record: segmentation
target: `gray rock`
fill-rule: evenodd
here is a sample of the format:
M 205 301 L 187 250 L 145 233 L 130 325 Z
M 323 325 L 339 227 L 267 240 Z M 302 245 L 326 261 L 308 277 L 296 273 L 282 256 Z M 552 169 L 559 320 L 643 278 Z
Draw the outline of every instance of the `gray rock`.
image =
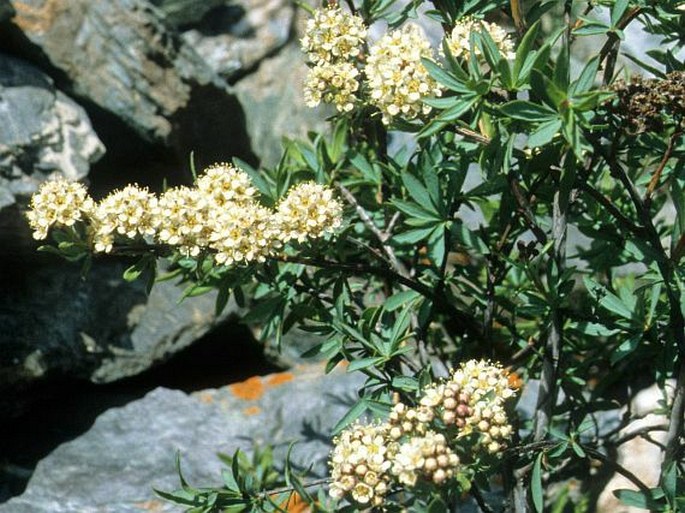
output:
M 0 209 L 14 203 L 16 195 L 29 195 L 36 191 L 39 184 L 52 174 L 59 174 L 71 180 L 77 180 L 86 176 L 92 163 L 98 160 L 104 153 L 104 147 L 93 130 L 84 110 L 61 92 L 55 89 L 52 80 L 31 65 L 9 56 L 0 54 L 0 116 L 4 120 L 0 127 Z
M 97 262 L 85 279 L 80 278 L 80 268 L 56 260 L 52 265 L 27 268 L 14 267 L 14 272 L 0 275 L 0 287 L 4 291 L 0 298 L 0 389 L 5 392 L 0 397 L 0 411 L 12 415 L 21 404 L 10 391 L 24 388 L 41 381 L 63 376 L 87 378 L 94 382 L 110 382 L 139 373 L 191 344 L 222 320 L 235 313 L 238 308 L 230 302 L 220 320 L 214 316 L 215 295 L 211 293 L 177 304 L 183 290 L 170 282 L 159 282 L 147 297 L 142 282 L 127 283 L 121 277 L 125 264 L 118 262 Z
M 289 44 L 275 56 L 264 60 L 256 71 L 237 82 L 234 87 L 237 96 L 248 115 L 246 120 L 247 130 L 251 138 L 252 146 L 261 158 L 262 165 L 267 167 L 277 165 L 282 153 L 281 141 L 284 137 L 293 138 L 305 138 L 308 131 L 326 132 L 329 127 L 323 120 L 328 111 L 324 108 L 308 108 L 304 102 L 302 88 L 307 69 L 302 55 L 297 44 Z
M 18 14 L 12 21 L 34 45 L 38 46 L 53 66 L 66 75 L 72 92 L 78 96 L 84 97 L 122 119 L 139 134 L 148 140 L 170 143 L 184 127 L 180 125 L 198 121 L 183 115 L 187 109 L 201 107 L 200 103 L 214 100 L 217 91 L 229 96 L 224 83 L 208 68 L 197 54 L 164 25 L 162 12 L 143 0 L 116 0 L 108 1 L 74 0 L 67 2 L 52 0 L 24 0 L 12 2 Z
M 224 3 L 222 8 L 217 9 L 200 24 L 183 33 L 182 39 L 199 53 L 213 70 L 228 80 L 234 80 L 252 69 L 267 56 L 272 55 L 288 42 L 293 28 L 294 16 L 294 5 L 289 0 L 239 0 Z
M 0 0 L 0 23 L 11 18 L 15 13 L 14 9 L 10 3 L 10 0 Z
M 331 428 L 350 406 L 355 396 L 353 391 L 361 384 L 360 374 L 334 373 L 324 376 L 318 366 L 300 368 L 297 375 L 286 373 L 251 378 L 245 382 L 218 389 L 207 390 L 189 395 L 182 392 L 158 388 L 142 399 L 102 414 L 86 434 L 59 447 L 39 464 L 24 494 L 0 506 L 0 513 L 131 513 L 145 511 L 166 512 L 179 511 L 178 507 L 159 500 L 153 494 L 152 488 L 170 491 L 179 487 L 173 461 L 176 451 L 181 451 L 183 472 L 189 482 L 197 486 L 220 485 L 222 465 L 215 455 L 219 452 L 231 454 L 237 449 L 251 453 L 254 443 L 274 445 L 276 461 L 282 460 L 290 441 L 299 440 L 293 451 L 294 467 L 314 465 L 313 475 L 324 476 Z

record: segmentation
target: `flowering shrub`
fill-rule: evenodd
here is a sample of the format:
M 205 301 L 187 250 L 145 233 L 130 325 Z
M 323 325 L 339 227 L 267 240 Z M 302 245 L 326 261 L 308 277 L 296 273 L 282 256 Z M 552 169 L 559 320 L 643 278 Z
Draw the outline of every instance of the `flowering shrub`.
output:
M 195 489 L 183 481 L 180 491 L 158 493 L 192 511 L 280 511 L 293 491 L 315 511 L 456 511 L 469 495 L 483 511 L 584 511 L 594 492 L 587 477 L 599 467 L 622 474 L 635 487 L 614 492 L 625 503 L 657 512 L 683 509 L 683 420 L 685 409 L 685 268 L 685 200 L 682 33 L 684 10 L 678 1 L 649 2 L 641 0 L 552 1 L 485 0 L 420 2 L 353 1 L 314 9 L 301 44 L 311 69 L 302 93 L 312 108 L 324 102 L 335 107 L 330 133 L 288 143 L 278 167 L 258 171 L 243 164 L 212 166 L 190 186 L 167 190 L 159 196 L 132 185 L 94 202 L 81 185 L 50 181 L 33 197 L 28 218 L 37 239 L 55 238 L 46 248 L 76 261 L 104 252 L 142 257 L 124 276 L 130 280 L 145 274 L 153 284 L 157 259 L 168 256 L 172 274 L 188 285 L 184 297 L 218 289 L 217 312 L 231 296 L 252 301 L 251 319 L 280 344 L 285 331 L 299 325 L 322 340 L 309 354 L 326 358 L 328 372 L 341 362 L 368 378 L 357 401 L 334 428 L 329 478 L 314 483 L 294 474 L 286 461 L 284 477 L 273 476 L 272 461 L 247 463 L 237 454 L 223 487 Z M 597 418 L 638 380 L 676 380 L 674 396 L 662 405 L 669 414 L 659 482 L 646 483 L 610 457 L 628 439 L 617 434 L 631 419 L 627 415 L 616 429 L 606 429 Z M 649 62 L 630 54 L 620 62 L 627 27 L 638 26 L 661 44 L 647 51 Z M 521 387 L 528 390 L 535 408 L 515 408 Z M 577 51 L 590 37 L 599 38 L 598 52 Z M 569 492 L 571 477 L 583 484 L 574 497 Z M 431 21 L 436 39 L 425 36 Z M 322 485 L 318 496 L 307 490 Z

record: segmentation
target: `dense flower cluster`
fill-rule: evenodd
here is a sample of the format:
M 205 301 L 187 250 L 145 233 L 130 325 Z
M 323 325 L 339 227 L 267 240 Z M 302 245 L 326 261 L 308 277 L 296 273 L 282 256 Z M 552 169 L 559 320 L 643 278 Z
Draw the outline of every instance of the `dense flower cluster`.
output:
M 432 108 L 422 103 L 422 99 L 431 96 L 440 96 L 442 91 L 436 82 L 430 76 L 421 61 L 422 58 L 432 58 L 432 50 L 420 27 L 414 24 L 408 24 L 400 29 L 390 32 L 382 37 L 371 49 L 365 69 L 372 103 L 381 111 L 383 124 L 388 124 L 398 115 L 407 120 L 413 119 L 420 115 L 429 113 Z
M 352 110 L 357 100 L 356 94 L 360 86 L 358 78 L 360 73 L 354 64 L 346 62 L 332 64 L 320 65 L 311 69 L 307 77 L 304 89 L 304 97 L 306 105 L 310 107 L 316 107 L 321 101 L 335 105 L 339 112 L 348 112 Z
M 468 17 L 460 20 L 456 23 L 450 35 L 447 39 L 447 43 L 451 53 L 455 57 L 462 57 L 468 60 L 470 57 L 470 33 L 486 31 L 491 37 L 502 54 L 508 59 L 512 59 L 516 56 L 513 51 L 514 46 L 507 32 L 501 27 L 494 23 L 489 23 L 485 21 Z M 477 48 L 476 52 L 477 56 L 479 52 Z
M 155 234 L 158 217 L 156 213 L 157 205 L 157 198 L 145 188 L 140 187 L 134 184 L 113 192 L 100 201 L 94 209 L 91 216 L 92 240 L 95 250 L 107 252 L 111 250 L 115 237 L 120 236 L 127 239 L 133 239 L 140 236 Z
M 335 498 L 347 498 L 361 505 L 381 505 L 385 494 L 393 484 L 412 488 L 420 483 L 441 484 L 453 478 L 464 464 L 458 454 L 471 456 L 477 453 L 496 454 L 501 452 L 512 433 L 505 409 L 505 402 L 516 394 L 516 388 L 510 383 L 508 374 L 500 365 L 481 360 L 470 360 L 451 373 L 447 380 L 425 388 L 415 408 L 400 402 L 395 404 L 386 422 L 367 426 L 356 424 L 335 439 L 330 461 L 332 480 L 330 495 Z M 366 481 L 382 484 L 379 491 Z
M 111 252 L 116 244 L 135 241 L 173 246 L 183 255 L 196 257 L 203 252 L 211 254 L 217 263 L 228 265 L 263 261 L 289 241 L 303 242 L 326 235 L 341 226 L 342 206 L 329 188 L 312 182 L 301 183 L 292 187 L 274 211 L 263 206 L 256 199 L 257 191 L 246 173 L 228 164 L 218 164 L 210 167 L 197 179 L 194 187 L 181 186 L 170 189 L 158 196 L 134 184 L 113 192 L 97 203 L 91 199 L 82 185 L 61 180 L 46 182 L 33 197 L 27 217 L 37 239 L 46 238 L 50 227 L 65 228 L 81 221 L 85 226 L 92 249 L 96 252 Z
M 277 208 L 277 219 L 280 225 L 280 231 L 281 237 L 284 242 L 295 240 L 302 242 L 310 238 L 319 238 L 329 231 L 338 228 L 341 222 L 342 205 L 334 199 L 332 190 L 315 182 L 305 182 L 292 187 L 288 194 L 279 204 Z
M 459 465 L 460 461 L 458 457 L 447 444 L 447 440 L 443 434 L 428 431 L 422 436 L 412 437 L 400 446 L 398 452 L 393 461 L 392 473 L 396 476 L 400 484 L 411 487 L 415 486 L 420 477 L 436 484 L 440 484 L 447 480 L 452 478 Z
M 45 181 L 38 192 L 31 197 L 30 210 L 27 215 L 29 224 L 33 231 L 33 237 L 38 240 L 45 239 L 51 226 L 60 227 L 69 227 L 82 220 L 91 214 L 95 204 L 89 196 L 85 187 L 79 183 L 69 182 L 63 179 Z
M 357 67 L 358 61 L 365 39 L 367 30 L 361 18 L 346 12 L 338 7 L 332 6 L 317 10 L 307 24 L 305 36 L 301 40 L 301 46 L 313 66 L 310 70 L 305 82 L 304 90 L 305 100 L 308 106 L 316 107 L 321 101 L 335 105 L 338 111 L 345 112 L 352 110 L 357 99 L 356 94 L 360 86 L 359 78 L 360 73 Z
M 307 106 L 314 107 L 322 102 L 332 104 L 341 112 L 350 112 L 361 100 L 378 108 L 381 114 L 383 123 L 387 125 L 397 118 L 411 120 L 431 112 L 431 107 L 423 103 L 424 98 L 442 95 L 442 89 L 430 75 L 422 63 L 422 59 L 433 59 L 433 51 L 421 28 L 415 24 L 409 23 L 398 29 L 387 33 L 371 46 L 367 58 L 362 53 L 367 31 L 362 19 L 346 12 L 335 5 L 315 11 L 313 17 L 308 21 L 305 35 L 301 40 L 302 49 L 307 54 L 311 67 L 304 86 L 304 95 Z M 505 57 L 510 60 L 515 57 L 513 43 L 507 32 L 497 24 L 466 17 L 456 23 L 447 39 L 447 43 L 453 56 L 470 59 L 470 37 L 473 32 L 487 32 Z M 361 88 L 362 74 L 366 85 L 363 94 Z
M 384 497 L 389 490 L 391 481 L 389 472 L 397 445 L 388 440 L 387 426 L 382 424 L 362 425 L 356 424 L 342 432 L 334 441 L 335 446 L 330 459 L 332 481 L 329 492 L 332 497 L 341 498 L 347 495 L 359 504 L 366 505 L 380 506 L 383 502 Z

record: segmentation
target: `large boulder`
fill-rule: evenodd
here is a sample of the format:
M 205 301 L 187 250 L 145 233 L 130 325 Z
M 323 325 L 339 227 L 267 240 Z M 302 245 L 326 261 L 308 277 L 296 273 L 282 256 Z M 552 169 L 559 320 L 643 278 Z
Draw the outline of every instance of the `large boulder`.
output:
M 143 282 L 127 283 L 121 277 L 125 263 L 108 261 L 98 262 L 84 280 L 80 274 L 80 267 L 53 260 L 52 265 L 23 267 L 20 263 L 13 263 L 14 272 L 0 274 L 0 327 L 0 409 L 6 416 L 20 413 L 23 402 L 18 400 L 17 390 L 28 389 L 38 383 L 65 376 L 85 378 L 97 383 L 110 382 L 138 374 L 191 344 L 222 320 L 236 313 L 237 307 L 230 302 L 222 318 L 217 319 L 214 314 L 215 294 L 197 297 L 178 304 L 182 289 L 169 282 L 158 283 L 147 296 Z
M 147 140 L 171 144 L 186 129 L 189 118 L 183 114 L 201 107 L 216 98 L 217 92 L 229 95 L 223 82 L 188 45 L 184 44 L 165 24 L 162 12 L 144 0 L 115 0 L 94 2 L 90 0 L 12 0 L 17 13 L 12 21 L 25 37 L 40 50 L 49 63 L 65 78 L 65 87 L 78 96 L 84 98 L 121 119 Z
M 16 195 L 29 195 L 36 191 L 39 184 L 52 174 L 58 174 L 72 180 L 79 180 L 87 175 L 91 165 L 103 155 L 104 148 L 94 131 L 84 109 L 55 88 L 53 81 L 32 65 L 4 54 L 0 54 L 0 114 L 3 120 L 0 124 L 0 209 L 15 203 Z
M 230 2 L 226 1 L 181 35 L 183 40 L 196 50 L 213 70 L 226 79 L 233 82 L 253 69 L 267 56 L 273 55 L 289 41 L 292 33 L 295 16 L 295 8 L 292 2 L 285 0 L 238 0 Z
M 221 464 L 216 453 L 232 454 L 238 449 L 250 453 L 256 444 L 274 446 L 276 461 L 282 461 L 290 443 L 297 440 L 292 459 L 295 468 L 313 467 L 311 473 L 319 477 L 325 476 L 331 429 L 355 400 L 355 390 L 361 383 L 362 375 L 338 372 L 323 376 L 320 365 L 299 368 L 297 373 L 283 373 L 251 378 L 244 382 L 191 394 L 159 388 L 144 397 L 121 408 L 114 408 L 101 415 L 86 434 L 61 446 L 39 463 L 24 494 L 0 505 L 0 513 L 139 513 L 143 511 L 172 512 L 180 509 L 155 497 L 152 488 L 169 491 L 178 488 L 179 484 L 174 465 L 174 455 L 180 450 L 183 473 L 189 482 L 201 486 L 221 484 Z

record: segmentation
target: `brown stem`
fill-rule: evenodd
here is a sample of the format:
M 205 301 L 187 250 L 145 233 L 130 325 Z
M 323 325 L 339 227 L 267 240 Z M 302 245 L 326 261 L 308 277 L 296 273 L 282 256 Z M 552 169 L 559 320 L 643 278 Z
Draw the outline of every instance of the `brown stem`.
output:
M 563 339 L 562 334 L 564 321 L 562 312 L 559 304 L 552 304 L 551 309 L 550 324 L 542 359 L 542 369 L 534 422 L 534 441 L 540 441 L 545 437 L 550 424 L 557 396 L 557 380 Z M 566 253 L 567 213 L 569 198 L 562 195 L 562 183 L 559 183 L 553 198 L 552 227 L 553 255 L 557 276 L 561 275 L 565 266 Z M 565 158 L 573 158 L 567 154 Z M 564 179 L 560 176 L 560 182 Z
M 662 174 L 665 167 L 672 154 L 675 144 L 676 139 L 681 136 L 683 132 L 677 131 L 672 134 L 669 140 L 666 150 L 662 158 L 649 183 L 645 194 L 644 201 L 647 206 L 649 206 L 651 199 L 651 197 L 658 185 Z

